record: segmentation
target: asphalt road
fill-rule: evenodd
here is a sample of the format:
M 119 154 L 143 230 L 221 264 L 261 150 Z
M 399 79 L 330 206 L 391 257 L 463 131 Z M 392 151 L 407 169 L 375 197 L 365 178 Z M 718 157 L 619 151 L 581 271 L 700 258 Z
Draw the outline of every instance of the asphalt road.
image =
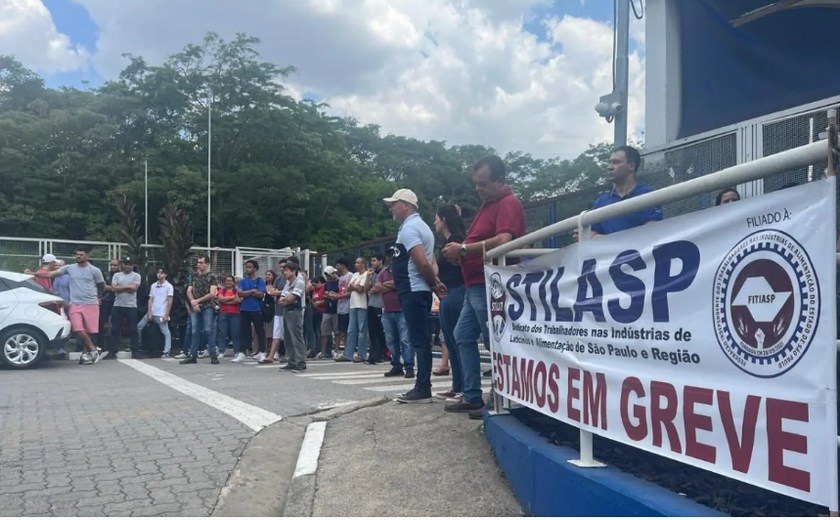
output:
M 66 361 L 48 361 L 35 370 L 20 371 L 0 370 L 0 516 L 36 515 L 41 516 L 207 516 L 214 510 L 219 494 L 247 443 L 261 427 L 283 418 L 309 414 L 332 407 L 409 390 L 413 380 L 383 378 L 387 365 L 370 366 L 329 361 L 310 362 L 306 374 L 278 373 L 278 365 L 232 364 L 229 357 L 212 366 L 206 357 L 196 365 L 181 366 L 175 360 L 105 361 L 89 367 Z M 449 388 L 449 377 L 435 378 L 433 392 Z

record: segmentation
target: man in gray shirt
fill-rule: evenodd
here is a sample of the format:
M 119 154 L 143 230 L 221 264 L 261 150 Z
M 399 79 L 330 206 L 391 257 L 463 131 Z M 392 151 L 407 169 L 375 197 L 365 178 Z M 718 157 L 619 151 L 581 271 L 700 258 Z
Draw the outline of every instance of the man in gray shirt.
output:
M 279 369 L 283 371 L 291 371 L 296 374 L 306 369 L 306 351 L 304 335 L 303 312 L 306 284 L 303 277 L 300 273 L 300 268 L 297 263 L 289 260 L 282 271 L 287 282 L 277 303 L 285 308 L 283 320 L 284 338 L 288 352 L 288 363 Z
M 112 322 L 110 347 L 109 352 L 104 359 L 117 359 L 117 353 L 119 349 L 123 320 L 128 320 L 131 345 L 132 358 L 140 358 L 138 333 L 137 328 L 138 319 L 137 314 L 137 293 L 142 281 L 140 275 L 134 271 L 134 265 L 131 258 L 126 257 L 120 262 L 121 271 L 113 274 L 110 289 L 115 295 L 111 317 Z
M 267 357 L 262 351 L 257 358 L 259 363 L 273 363 L 275 357 L 279 351 L 281 357 L 286 356 L 284 337 L 284 325 L 283 320 L 285 307 L 277 303 L 275 306 L 275 314 L 273 326 L 272 342 L 270 351 Z M 286 285 L 286 280 L 283 273 L 288 260 L 281 260 L 278 265 L 279 268 L 277 276 L 272 287 L 266 287 L 267 293 L 276 299 L 279 298 Z
M 34 273 L 27 270 L 25 274 L 31 274 L 39 278 L 54 278 L 66 274 L 69 278 L 70 297 L 68 313 L 72 331 L 83 341 L 84 351 L 80 358 L 80 364 L 96 364 L 100 359 L 100 355 L 90 336 L 99 333 L 99 322 L 100 298 L 104 291 L 105 287 L 104 277 L 100 269 L 89 263 L 88 254 L 90 250 L 89 246 L 78 246 L 76 253 L 76 265 L 66 265 L 54 271 Z

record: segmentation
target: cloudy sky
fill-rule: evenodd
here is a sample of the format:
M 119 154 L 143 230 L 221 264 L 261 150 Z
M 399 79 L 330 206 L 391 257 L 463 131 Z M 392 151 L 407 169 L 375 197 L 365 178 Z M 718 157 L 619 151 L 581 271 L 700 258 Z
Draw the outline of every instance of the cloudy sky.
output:
M 600 96 L 611 91 L 612 0 L 252 0 L 237 2 L 233 0 L 0 0 L 0 54 L 12 54 L 45 77 L 50 86 L 65 84 L 79 85 L 85 79 L 95 86 L 117 75 L 124 65 L 123 53 L 141 55 L 154 64 L 191 42 L 197 43 L 208 30 L 228 38 L 241 31 L 262 39 L 262 58 L 280 65 L 295 65 L 300 71 L 288 84 L 291 93 L 326 101 L 337 114 L 354 116 L 366 123 L 380 124 L 385 132 L 458 144 L 474 143 L 492 146 L 501 151 L 522 150 L 543 158 L 576 156 L 591 143 L 611 140 L 613 127 L 598 117 L 593 108 Z M 630 102 L 630 132 L 641 138 L 644 124 L 644 21 L 634 21 L 631 27 Z

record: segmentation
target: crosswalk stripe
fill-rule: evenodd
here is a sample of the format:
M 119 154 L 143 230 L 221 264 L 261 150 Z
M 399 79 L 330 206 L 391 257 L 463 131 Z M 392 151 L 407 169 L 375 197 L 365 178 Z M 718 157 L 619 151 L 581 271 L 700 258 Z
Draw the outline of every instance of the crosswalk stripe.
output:
M 331 382 L 338 384 L 347 385 L 374 384 L 373 383 L 389 381 L 385 378 L 380 376 L 379 378 L 356 379 L 348 380 L 332 380 Z
M 413 384 L 396 385 L 369 387 L 362 388 L 366 390 L 381 392 L 388 392 L 407 391 L 412 389 L 416 386 L 412 383 Z M 489 392 L 491 387 L 490 385 L 484 386 L 481 387 L 483 392 Z M 433 388 L 433 393 L 435 390 Z
M 328 373 L 312 373 L 298 374 L 299 377 L 316 377 L 320 378 L 325 377 L 348 376 L 353 375 L 365 375 L 364 371 L 372 374 L 378 372 L 378 370 L 359 370 L 342 372 Z

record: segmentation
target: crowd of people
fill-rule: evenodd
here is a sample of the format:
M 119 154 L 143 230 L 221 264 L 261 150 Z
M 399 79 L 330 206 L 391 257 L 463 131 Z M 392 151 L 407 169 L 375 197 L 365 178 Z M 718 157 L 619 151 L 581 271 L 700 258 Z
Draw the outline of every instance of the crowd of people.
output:
M 267 270 L 260 277 L 258 261 L 247 260 L 242 278 L 214 275 L 207 256 L 199 256 L 187 289 L 185 305 L 189 317 L 179 357 L 181 365 L 190 365 L 209 354 L 211 363 L 217 364 L 230 346 L 233 364 L 251 358 L 261 365 L 281 361 L 280 371 L 302 372 L 309 358 L 332 358 L 337 362 L 373 364 L 391 362 L 384 376 L 414 379 L 414 388 L 396 398 L 404 404 L 429 403 L 436 397 L 446 401 L 445 410 L 480 418 L 486 405 L 481 386 L 480 337 L 489 346 L 487 301 L 484 271 L 486 252 L 527 233 L 523 206 L 506 182 L 506 164 L 495 154 L 480 159 L 471 169 L 472 184 L 483 202 L 467 230 L 458 205 L 442 204 L 436 210 L 432 227 L 420 217 L 418 196 L 409 189 L 400 189 L 383 201 L 400 225 L 395 245 L 382 254 L 350 260 L 342 259 L 323 269 L 323 275 L 310 278 L 295 256 L 281 261 L 277 271 Z M 94 342 L 104 322 L 137 324 L 130 328 L 132 355 L 141 358 L 140 339 L 154 323 L 163 335 L 163 357 L 171 356 L 172 336 L 169 326 L 175 291 L 161 268 L 150 288 L 146 312 L 138 313 L 137 294 L 141 281 L 130 258 L 112 262 L 106 276 L 89 262 L 84 246 L 76 252 L 76 265 L 64 265 L 52 255 L 44 255 L 42 267 L 34 274 L 41 284 L 65 299 L 73 332 L 84 346 L 80 364 L 97 364 L 103 351 Z M 623 145 L 612 152 L 607 171 L 612 187 L 593 203 L 594 210 L 653 190 L 635 181 L 641 158 L 637 149 Z M 438 303 L 444 358 L 435 374 L 451 374 L 451 388 L 432 395 L 432 341 L 428 318 L 433 302 Z M 592 239 L 663 219 L 661 206 L 592 225 Z M 116 357 L 122 327 L 113 325 L 106 359 Z M 716 205 L 740 200 L 738 192 L 730 188 L 718 194 Z M 445 241 L 436 253 L 433 228 Z

